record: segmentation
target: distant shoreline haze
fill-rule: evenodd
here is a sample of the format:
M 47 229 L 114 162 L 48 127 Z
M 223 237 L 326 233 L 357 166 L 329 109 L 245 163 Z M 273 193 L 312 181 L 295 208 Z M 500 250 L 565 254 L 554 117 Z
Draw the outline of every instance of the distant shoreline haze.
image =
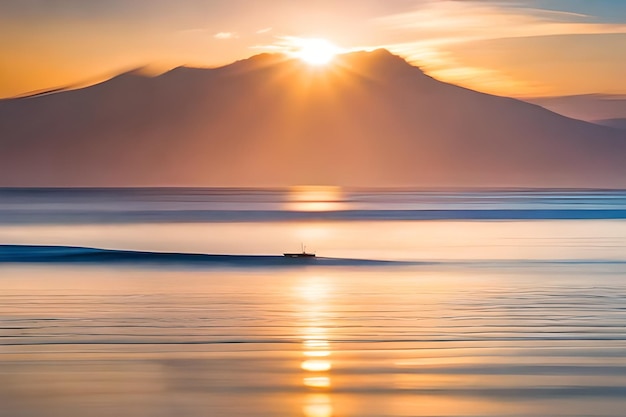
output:
M 336 57 L 334 64 L 319 68 L 276 54 L 263 54 L 216 69 L 178 68 L 153 78 L 132 71 L 91 87 L 25 98 L 0 100 L 0 187 L 152 187 L 157 186 L 226 187 L 288 186 L 302 184 L 325 184 L 361 187 L 533 187 L 626 188 L 626 131 L 561 116 L 539 106 L 509 98 L 488 95 L 435 80 L 401 58 L 381 49 L 370 52 L 354 52 Z

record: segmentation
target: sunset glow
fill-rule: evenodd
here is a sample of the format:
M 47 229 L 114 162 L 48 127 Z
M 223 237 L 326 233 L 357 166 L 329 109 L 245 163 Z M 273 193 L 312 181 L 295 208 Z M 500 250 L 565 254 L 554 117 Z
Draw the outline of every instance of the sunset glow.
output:
M 626 88 L 621 80 L 626 60 L 623 53 L 626 40 L 626 3 L 607 0 L 588 2 L 563 0 L 525 0 L 513 2 L 430 0 L 375 2 L 299 2 L 287 7 L 275 0 L 249 5 L 242 11 L 227 2 L 222 7 L 206 0 L 182 0 L 178 3 L 166 2 L 108 3 L 68 0 L 60 3 L 44 1 L 40 7 L 30 2 L 10 2 L 0 5 L 0 25 L 11 40 L 2 46 L 0 57 L 0 98 L 70 85 L 100 82 L 125 70 L 144 66 L 163 71 L 179 66 L 217 67 L 263 52 L 287 52 L 312 66 L 326 66 L 340 50 L 336 45 L 352 50 L 384 48 L 403 57 L 437 78 L 489 93 L 519 96 L 557 95 L 594 93 L 625 94 Z
M 141 416 L 227 417 L 574 416 L 625 417 L 626 406 L 626 163 L 626 0 L 388 0 L 384 1 L 188 0 L 0 0 L 0 159 L 0 416 Z

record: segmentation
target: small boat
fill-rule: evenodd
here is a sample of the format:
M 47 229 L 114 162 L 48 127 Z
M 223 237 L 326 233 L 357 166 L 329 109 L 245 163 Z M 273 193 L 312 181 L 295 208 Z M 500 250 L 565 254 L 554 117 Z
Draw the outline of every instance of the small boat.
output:
M 302 246 L 302 251 L 298 253 L 283 253 L 284 258 L 285 257 L 292 258 L 311 258 L 316 257 L 316 253 L 307 253 L 305 249 L 307 248 L 303 245 Z

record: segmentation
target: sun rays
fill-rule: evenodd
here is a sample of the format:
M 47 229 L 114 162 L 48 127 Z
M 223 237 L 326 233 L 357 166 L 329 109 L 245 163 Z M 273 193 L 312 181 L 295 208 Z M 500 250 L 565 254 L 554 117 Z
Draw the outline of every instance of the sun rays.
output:
M 316 38 L 312 38 L 308 39 L 298 39 L 294 40 L 294 46 L 297 50 L 292 53 L 293 56 L 300 59 L 307 64 L 315 66 L 322 66 L 330 63 L 340 51 L 338 47 L 326 39 Z
M 272 45 L 270 49 L 284 54 L 288 57 L 297 59 L 311 66 L 318 67 L 326 66 L 332 63 L 335 57 L 347 51 L 339 47 L 329 40 L 322 38 L 306 38 L 300 37 L 287 36 L 280 37 L 279 41 Z

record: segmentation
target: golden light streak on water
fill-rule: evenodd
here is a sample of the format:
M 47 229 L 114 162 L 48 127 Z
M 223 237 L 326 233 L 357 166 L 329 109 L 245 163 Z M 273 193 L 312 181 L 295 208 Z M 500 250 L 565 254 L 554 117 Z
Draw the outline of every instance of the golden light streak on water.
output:
M 303 354 L 308 357 L 326 357 L 330 356 L 330 351 L 304 351 Z
M 325 371 L 329 371 L 332 367 L 331 361 L 326 360 L 307 360 L 301 363 L 301 367 L 303 370 L 315 372 Z
M 311 276 L 303 280 L 296 290 L 302 302 L 300 306 L 303 319 L 308 325 L 302 329 L 303 333 L 302 354 L 308 358 L 301 363 L 301 368 L 305 373 L 303 384 L 306 388 L 318 391 L 330 390 L 332 384 L 330 373 L 333 362 L 329 359 L 332 353 L 328 336 L 328 325 L 325 313 L 328 309 L 328 301 L 333 291 L 332 282 L 327 277 Z M 307 417 L 331 417 L 333 413 L 332 397 L 328 394 L 317 392 L 306 397 L 303 406 L 303 414 Z
M 326 340 L 305 340 L 303 344 L 306 348 L 312 349 L 317 348 L 328 348 L 330 343 Z
M 331 382 L 330 377 L 326 376 L 317 376 L 313 377 L 304 377 L 303 382 L 306 387 L 313 388 L 328 388 L 331 386 Z
M 344 210 L 348 207 L 341 187 L 333 186 L 296 186 L 289 189 L 288 200 L 285 208 L 290 211 L 316 212 L 325 211 L 335 211 Z
M 333 409 L 330 396 L 328 394 L 320 393 L 317 393 L 308 395 L 303 408 L 304 415 L 307 417 L 331 417 L 333 414 Z
M 318 316 L 319 310 L 324 308 L 323 300 L 328 297 L 329 293 L 328 280 L 322 276 L 310 276 L 305 283 L 297 288 L 299 295 L 306 303 L 307 309 L 303 312 L 309 314 L 307 313 L 315 312 L 314 316 Z M 324 330 L 316 326 L 311 326 L 303 329 L 307 337 L 316 333 L 324 333 Z

